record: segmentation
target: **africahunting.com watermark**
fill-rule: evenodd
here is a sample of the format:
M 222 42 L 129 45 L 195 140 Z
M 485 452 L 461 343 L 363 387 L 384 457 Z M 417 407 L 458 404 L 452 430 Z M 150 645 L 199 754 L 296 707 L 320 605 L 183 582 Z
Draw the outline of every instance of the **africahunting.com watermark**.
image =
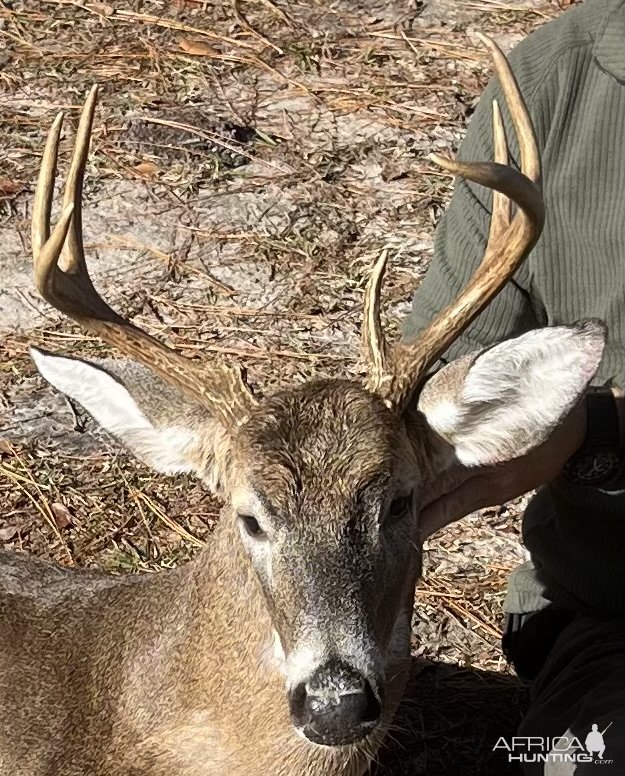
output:
M 611 721 L 603 730 L 599 730 L 598 725 L 593 723 L 591 729 L 583 740 L 569 731 L 560 736 L 554 737 L 528 736 L 515 736 L 509 739 L 501 736 L 492 750 L 506 752 L 509 763 L 591 763 L 597 765 L 613 765 L 613 759 L 606 759 L 606 745 L 604 739 L 605 734 L 612 724 Z

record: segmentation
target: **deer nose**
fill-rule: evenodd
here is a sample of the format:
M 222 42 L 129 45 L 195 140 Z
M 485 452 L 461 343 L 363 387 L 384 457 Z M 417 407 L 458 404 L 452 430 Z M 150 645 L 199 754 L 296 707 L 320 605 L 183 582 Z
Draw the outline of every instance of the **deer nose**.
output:
M 366 677 L 343 661 L 331 660 L 316 670 L 311 678 L 291 691 L 289 700 L 291 715 L 294 724 L 307 738 L 315 743 L 329 746 L 344 745 L 357 742 L 372 732 L 379 723 L 382 713 L 381 700 Z

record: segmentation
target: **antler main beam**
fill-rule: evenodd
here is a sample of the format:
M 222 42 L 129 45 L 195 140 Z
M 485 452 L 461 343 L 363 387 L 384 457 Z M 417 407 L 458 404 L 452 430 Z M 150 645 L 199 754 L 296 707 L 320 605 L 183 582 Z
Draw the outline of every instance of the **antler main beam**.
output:
M 480 39 L 490 51 L 519 142 L 521 165 L 521 172 L 509 166 L 508 150 L 503 123 L 497 102 L 493 104 L 494 162 L 459 162 L 432 154 L 430 158 L 437 164 L 459 176 L 493 189 L 493 206 L 487 246 L 482 260 L 465 289 L 430 324 L 414 341 L 398 344 L 391 350 L 385 342 L 379 318 L 379 300 L 384 266 L 375 268 L 366 291 L 365 316 L 372 317 L 363 328 L 371 368 L 367 387 L 380 394 L 400 412 L 407 407 L 426 379 L 429 369 L 501 290 L 523 262 L 540 236 L 544 222 L 544 208 L 542 196 L 540 156 L 533 126 L 515 78 L 503 53 L 490 38 L 480 34 Z M 520 209 L 511 217 L 511 201 Z
M 82 238 L 82 188 L 97 97 L 97 88 L 93 87 L 86 101 L 79 123 L 72 160 L 65 188 L 62 216 L 51 233 L 50 221 L 59 143 L 63 114 L 58 115 L 49 132 L 42 160 L 33 209 L 32 230 L 32 245 L 35 283 L 41 296 L 57 309 L 77 322 L 84 328 L 127 355 L 148 367 L 167 383 L 182 391 L 186 396 L 206 409 L 227 428 L 232 429 L 248 416 L 255 403 L 253 396 L 242 378 L 241 370 L 218 361 L 208 364 L 200 364 L 179 354 L 119 315 L 102 299 L 94 287 L 87 269 Z

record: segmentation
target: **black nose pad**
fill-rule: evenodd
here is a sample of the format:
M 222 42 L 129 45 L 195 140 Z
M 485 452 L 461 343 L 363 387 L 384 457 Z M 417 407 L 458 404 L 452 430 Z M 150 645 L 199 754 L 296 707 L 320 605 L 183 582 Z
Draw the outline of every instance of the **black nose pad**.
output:
M 299 685 L 290 695 L 291 714 L 294 722 L 311 741 L 326 745 L 336 745 L 352 743 L 363 738 L 377 726 L 382 713 L 381 701 L 368 680 L 352 667 L 341 661 L 333 660 L 320 667 L 307 683 Z

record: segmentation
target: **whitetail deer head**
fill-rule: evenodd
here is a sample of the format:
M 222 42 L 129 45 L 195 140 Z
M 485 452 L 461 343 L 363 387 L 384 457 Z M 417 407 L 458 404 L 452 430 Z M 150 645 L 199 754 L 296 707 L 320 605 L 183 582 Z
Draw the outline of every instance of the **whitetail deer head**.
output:
M 340 379 L 310 381 L 263 398 L 254 397 L 237 369 L 216 360 L 206 366 L 184 358 L 119 316 L 99 297 L 88 276 L 81 236 L 82 182 L 96 99 L 93 89 L 83 111 L 66 186 L 62 217 L 50 232 L 50 213 L 62 116 L 58 117 L 49 133 L 36 194 L 32 238 L 37 289 L 48 302 L 131 359 L 92 363 L 33 350 L 33 357 L 44 378 L 80 403 L 105 427 L 147 463 L 162 472 L 193 472 L 226 501 L 223 520 L 235 522 L 270 612 L 293 726 L 317 745 L 343 745 L 365 740 L 386 723 L 392 710 L 384 697 L 396 663 L 408 655 L 414 586 L 420 570 L 419 507 L 427 483 L 449 467 L 502 464 L 542 443 L 578 401 L 600 362 L 604 337 L 602 326 L 591 322 L 539 330 L 452 363 L 434 377 L 418 402 L 429 371 L 439 357 L 509 280 L 538 239 L 543 225 L 540 161 L 532 124 L 507 61 L 493 42 L 483 38 L 491 52 L 519 140 L 522 172 L 508 166 L 508 150 L 499 109 L 494 105 L 495 162 L 462 163 L 434 157 L 443 167 L 494 190 L 492 222 L 485 257 L 466 289 L 415 341 L 387 346 L 380 322 L 380 291 L 386 257 L 377 263 L 366 293 L 363 340 L 371 371 L 367 385 Z

